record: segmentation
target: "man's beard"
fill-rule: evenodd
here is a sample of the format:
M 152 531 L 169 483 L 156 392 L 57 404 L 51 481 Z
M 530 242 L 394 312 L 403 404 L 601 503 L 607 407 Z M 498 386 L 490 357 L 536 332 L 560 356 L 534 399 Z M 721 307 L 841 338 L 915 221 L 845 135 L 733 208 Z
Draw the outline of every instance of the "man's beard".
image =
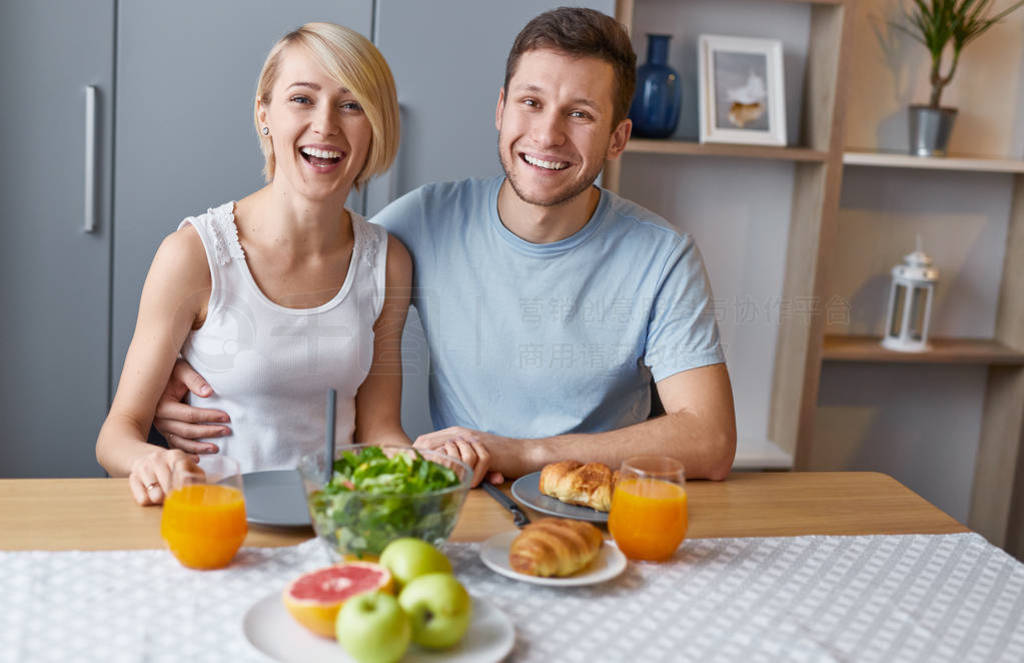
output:
M 519 199 L 529 204 L 545 207 L 557 207 L 568 203 L 591 187 L 600 173 L 603 165 L 599 167 L 592 173 L 586 173 L 576 186 L 572 187 L 568 192 L 551 201 L 547 201 L 528 198 L 518 185 L 515 179 L 511 174 L 510 164 L 506 160 L 506 156 L 502 151 L 499 139 L 499 160 L 503 168 L 506 179 Z

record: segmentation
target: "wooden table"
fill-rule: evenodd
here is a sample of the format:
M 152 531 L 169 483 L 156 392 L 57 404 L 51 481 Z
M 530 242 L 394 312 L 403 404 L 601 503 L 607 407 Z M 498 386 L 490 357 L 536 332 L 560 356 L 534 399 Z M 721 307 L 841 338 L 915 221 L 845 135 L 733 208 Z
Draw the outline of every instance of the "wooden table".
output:
M 689 538 L 772 536 L 816 534 L 846 535 L 869 534 L 958 533 L 970 530 L 887 475 L 865 472 L 825 473 L 735 473 L 723 482 L 692 481 L 688 483 L 690 517 Z M 131 498 L 126 479 L 0 479 L 0 549 L 86 550 L 163 548 L 159 533 L 160 508 L 137 506 Z M 482 490 L 471 490 L 452 539 L 456 541 L 478 541 L 513 527 L 510 514 Z M 299 543 L 312 537 L 312 529 L 289 531 L 251 527 L 245 546 L 279 546 Z

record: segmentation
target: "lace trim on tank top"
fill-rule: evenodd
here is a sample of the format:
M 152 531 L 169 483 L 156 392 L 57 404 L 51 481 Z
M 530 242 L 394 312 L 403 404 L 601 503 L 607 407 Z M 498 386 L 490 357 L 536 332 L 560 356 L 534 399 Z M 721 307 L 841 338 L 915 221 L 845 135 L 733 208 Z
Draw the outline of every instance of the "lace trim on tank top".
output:
M 358 243 L 362 237 L 360 249 L 361 253 L 361 258 L 368 268 L 373 269 L 375 265 L 382 241 L 381 241 L 383 233 L 364 219 L 352 213 L 353 229 Z M 356 231 L 357 224 L 360 228 Z M 355 246 L 353 250 L 357 250 Z
M 211 225 L 214 243 L 214 257 L 218 265 L 227 265 L 233 260 L 245 260 L 245 254 L 238 238 L 238 230 L 234 220 L 234 202 L 230 202 L 218 207 L 207 210 L 211 220 Z
M 353 259 L 349 263 L 351 270 L 358 262 L 358 258 L 362 258 L 371 250 L 372 242 L 367 236 L 366 228 L 360 222 L 355 213 L 349 212 L 353 234 Z

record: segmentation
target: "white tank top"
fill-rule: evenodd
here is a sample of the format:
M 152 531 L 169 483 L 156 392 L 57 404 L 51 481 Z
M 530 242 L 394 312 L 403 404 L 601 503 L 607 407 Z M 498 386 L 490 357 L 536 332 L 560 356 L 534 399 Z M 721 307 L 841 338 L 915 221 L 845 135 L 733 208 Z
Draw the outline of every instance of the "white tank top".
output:
M 225 410 L 231 418 L 232 435 L 211 439 L 224 453 L 239 460 L 243 472 L 295 468 L 301 455 L 322 450 L 324 442 L 326 393 L 329 386 L 338 390 L 335 444 L 352 444 L 355 420 L 355 394 L 371 368 L 374 339 L 373 327 L 384 303 L 387 231 L 350 212 L 354 236 L 352 255 L 345 281 L 332 299 L 319 307 L 304 309 L 288 308 L 274 303 L 259 289 L 247 265 L 234 220 L 234 202 L 230 202 L 199 216 L 186 218 L 179 227 L 190 223 L 201 236 L 213 280 L 206 319 L 201 328 L 190 333 L 182 349 L 182 356 L 209 382 L 215 394 L 208 398 L 190 397 L 194 405 Z

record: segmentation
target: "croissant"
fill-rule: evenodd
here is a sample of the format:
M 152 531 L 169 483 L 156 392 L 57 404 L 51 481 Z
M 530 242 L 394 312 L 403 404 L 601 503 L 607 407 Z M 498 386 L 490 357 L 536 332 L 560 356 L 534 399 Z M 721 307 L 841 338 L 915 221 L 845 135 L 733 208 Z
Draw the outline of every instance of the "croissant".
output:
M 584 568 L 597 556 L 603 541 L 601 531 L 589 522 L 555 518 L 543 518 L 529 525 L 512 541 L 509 551 L 509 564 L 516 572 L 537 576 L 568 576 Z
M 612 494 L 617 473 L 613 473 L 606 465 L 599 463 L 591 463 L 583 464 L 574 460 L 567 460 L 545 466 L 542 470 L 539 481 L 539 489 L 541 493 L 567 503 L 586 506 L 596 510 L 606 512 L 610 510 Z

